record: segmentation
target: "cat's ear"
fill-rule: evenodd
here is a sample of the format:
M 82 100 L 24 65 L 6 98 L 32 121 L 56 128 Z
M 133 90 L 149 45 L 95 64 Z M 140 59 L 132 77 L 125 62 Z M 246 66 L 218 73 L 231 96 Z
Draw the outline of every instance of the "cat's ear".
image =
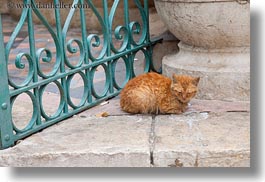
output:
M 196 77 L 195 79 L 194 77 L 193 84 L 196 86 L 198 86 L 199 80 L 200 82 L 200 77 Z
M 178 82 L 177 78 L 178 76 L 174 73 L 172 76 L 173 83 L 177 83 Z

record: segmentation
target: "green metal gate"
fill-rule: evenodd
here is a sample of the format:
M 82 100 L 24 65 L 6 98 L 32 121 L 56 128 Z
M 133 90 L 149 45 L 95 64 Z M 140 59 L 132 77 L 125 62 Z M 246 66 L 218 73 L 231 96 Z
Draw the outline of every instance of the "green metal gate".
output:
M 130 20 L 129 11 L 128 0 L 114 0 L 110 8 L 107 0 L 102 0 L 103 10 L 102 15 L 95 6 L 92 0 L 73 0 L 73 5 L 88 5 L 98 20 L 102 28 L 102 34 L 96 34 L 88 33 L 86 19 L 91 17 L 85 17 L 84 8 L 76 9 L 71 9 L 64 24 L 62 25 L 60 10 L 59 6 L 62 1 L 58 0 L 54 0 L 54 12 L 56 23 L 55 27 L 51 26 L 46 19 L 41 13 L 34 0 L 24 0 L 22 13 L 19 21 L 6 45 L 4 45 L 1 15 L 0 16 L 0 123 L 0 148 L 3 149 L 14 145 L 17 141 L 80 112 L 96 105 L 105 100 L 117 96 L 125 83 L 131 78 L 135 76 L 133 69 L 133 64 L 136 54 L 140 51 L 144 53 L 145 59 L 145 72 L 152 70 L 152 47 L 159 40 L 153 41 L 150 40 L 149 29 L 149 13 L 148 0 L 133 0 L 141 15 L 142 23 Z M 15 41 L 23 26 L 26 26 L 29 39 L 29 52 L 20 52 L 15 56 L 14 66 L 18 69 L 22 70 L 27 67 L 27 75 L 24 80 L 18 84 L 12 81 L 9 75 L 8 68 L 10 52 Z M 40 65 L 40 61 L 47 63 L 51 62 L 52 56 L 52 52 L 47 48 L 37 48 L 34 33 L 33 15 L 36 16 L 49 32 L 55 44 L 56 50 L 55 62 L 52 69 L 48 74 L 43 72 Z M 22 94 L 27 95 L 31 101 L 33 110 L 31 118 L 24 128 L 19 128 L 13 123 L 12 110 L 17 97 Z M 55 85 L 59 91 L 60 99 L 60 103 L 56 112 L 52 115 L 47 114 L 43 106 L 43 95 L 44 91 L 49 84 Z M 83 95 L 79 104 L 75 104 L 71 99 L 70 94 L 70 85 L 75 74 L 82 78 L 84 89 Z M 75 13 L 79 13 L 80 15 L 82 38 L 76 38 L 66 41 L 67 32 L 70 27 L 70 23 Z M 95 73 L 100 65 L 103 68 L 106 76 L 105 86 L 102 93 L 97 93 L 93 81 Z M 119 59 L 123 60 L 126 66 L 126 78 L 122 85 L 117 84 L 115 76 L 115 67 Z M 124 14 L 118 16 L 124 16 L 124 24 L 113 28 L 113 19 L 118 6 L 122 2 L 123 4 Z M 75 53 L 77 52 L 81 53 L 77 64 L 72 64 L 67 57 L 67 53 Z M 103 47 L 96 57 L 92 52 L 92 48 Z M 113 38 L 120 42 L 120 47 L 116 48 L 113 44 Z M 135 40 L 134 35 L 139 35 L 139 39 Z

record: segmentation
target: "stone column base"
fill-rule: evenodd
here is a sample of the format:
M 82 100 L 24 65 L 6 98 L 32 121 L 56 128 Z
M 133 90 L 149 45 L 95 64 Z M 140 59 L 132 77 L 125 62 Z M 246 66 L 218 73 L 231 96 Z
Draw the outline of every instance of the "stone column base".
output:
M 181 74 L 185 74 L 193 76 L 200 76 L 201 78 L 199 85 L 199 91 L 197 95 L 197 99 L 223 100 L 236 101 L 250 101 L 250 47 L 237 47 L 221 49 L 206 49 L 190 46 L 183 43 L 179 44 L 180 49 L 179 53 L 172 55 L 168 55 L 164 57 L 162 62 L 163 66 L 163 74 L 169 76 L 173 73 Z

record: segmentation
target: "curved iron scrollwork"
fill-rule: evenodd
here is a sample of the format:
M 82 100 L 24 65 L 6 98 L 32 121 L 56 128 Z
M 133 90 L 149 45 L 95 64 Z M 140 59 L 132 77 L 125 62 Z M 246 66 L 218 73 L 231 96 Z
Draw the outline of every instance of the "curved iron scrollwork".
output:
M 82 8 L 70 8 L 69 13 L 63 25 L 59 8 L 54 9 L 55 14 L 56 26 L 54 27 L 50 24 L 37 6 L 35 0 L 24 0 L 22 4 L 27 5 L 22 9 L 22 13 L 19 21 L 6 45 L 3 56 L 6 57 L 6 64 L 8 64 L 11 50 L 14 49 L 13 45 L 23 26 L 27 24 L 27 29 L 29 40 L 29 51 L 17 54 L 14 62 L 16 69 L 23 70 L 27 67 L 27 74 L 23 81 L 19 84 L 15 83 L 7 74 L 6 77 L 9 84 L 3 86 L 9 90 L 8 99 L 11 111 L 17 97 L 23 94 L 28 96 L 34 109 L 30 120 L 24 129 L 17 128 L 12 120 L 12 115 L 10 115 L 6 126 L 10 126 L 9 134 L 11 142 L 6 140 L 1 134 L 0 148 L 5 148 L 12 145 L 18 140 L 40 130 L 58 122 L 79 112 L 94 106 L 99 103 L 109 98 L 116 96 L 129 79 L 135 76 L 133 68 L 136 54 L 140 52 L 144 55 L 145 63 L 144 72 L 148 72 L 151 68 L 151 64 L 152 46 L 156 43 L 150 40 L 149 34 L 148 5 L 148 0 L 144 0 L 144 5 L 138 0 L 133 0 L 137 11 L 139 11 L 140 18 L 140 22 L 131 20 L 129 13 L 130 10 L 128 0 L 114 0 L 112 4 L 106 0 L 102 0 L 102 12 L 95 5 L 93 0 L 73 0 L 72 7 L 83 7 L 88 4 L 89 10 Z M 33 20 L 33 13 L 50 35 L 55 46 L 55 54 L 50 47 L 44 47 L 36 48 L 35 31 L 35 26 Z M 58 90 L 59 106 L 52 115 L 47 114 L 44 108 L 44 93 L 48 90 L 48 86 L 54 87 Z M 75 84 L 74 77 L 80 77 L 80 83 L 83 87 L 83 94 L 78 104 L 76 104 L 71 97 L 71 85 Z M 87 17 L 85 11 L 91 11 L 101 26 L 101 33 L 89 33 L 86 28 L 90 26 L 86 20 L 91 17 Z M 81 37 L 68 37 L 69 30 L 71 29 L 71 23 L 75 14 L 79 14 L 80 18 L 80 25 Z M 98 72 L 99 68 L 105 76 L 104 79 L 103 91 L 96 90 L 95 76 Z M 114 25 L 115 18 L 117 10 L 123 2 L 124 20 L 124 24 Z M 117 64 L 124 64 L 124 81 L 119 84 L 115 73 L 117 70 Z M 51 69 L 48 73 L 43 71 L 41 67 L 42 63 L 51 64 Z M 75 55 L 75 63 L 72 62 L 69 56 Z M 54 0 L 53 3 L 58 6 L 61 0 Z M 1 25 L 0 23 L 0 36 L 2 36 Z M 3 53 L 0 49 L 0 56 Z M 0 116 L 2 116 L 2 111 L 0 111 Z M 119 46 L 114 45 L 118 42 Z M 97 54 L 94 53 L 96 48 Z

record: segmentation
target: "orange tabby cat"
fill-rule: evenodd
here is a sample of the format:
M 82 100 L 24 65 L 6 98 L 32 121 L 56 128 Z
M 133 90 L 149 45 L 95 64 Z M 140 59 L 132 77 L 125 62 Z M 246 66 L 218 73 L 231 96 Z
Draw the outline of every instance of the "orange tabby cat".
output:
M 179 75 L 173 74 L 172 79 L 156 73 L 147 73 L 136 77 L 129 81 L 121 92 L 120 97 L 120 105 L 123 111 L 131 113 L 146 113 L 159 114 L 157 113 L 166 114 L 179 114 L 183 113 L 186 109 L 189 101 L 196 95 L 198 89 L 197 86 L 200 79 L 199 77 L 195 78 L 190 76 L 184 75 Z

